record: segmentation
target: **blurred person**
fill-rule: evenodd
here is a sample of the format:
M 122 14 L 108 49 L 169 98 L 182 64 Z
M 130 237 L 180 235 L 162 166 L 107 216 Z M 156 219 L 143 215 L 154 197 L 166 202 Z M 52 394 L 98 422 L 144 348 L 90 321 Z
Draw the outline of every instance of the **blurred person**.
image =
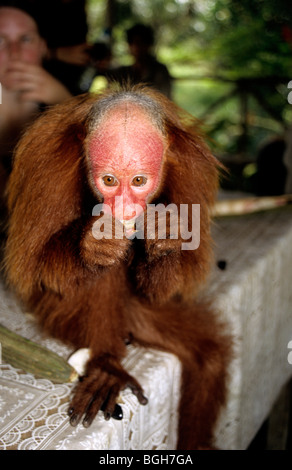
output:
M 94 43 L 91 47 L 89 54 L 90 54 L 90 65 L 86 69 L 83 74 L 80 81 L 80 88 L 82 92 L 91 91 L 95 92 L 100 91 L 108 86 L 108 81 L 107 77 L 110 75 L 111 67 L 111 61 L 112 57 L 111 50 L 108 44 L 104 42 L 99 41 Z
M 38 23 L 41 27 L 47 42 L 48 50 L 48 60 L 43 64 L 46 70 L 65 85 L 74 96 L 81 93 L 80 81 L 91 60 L 90 55 L 91 46 L 87 42 L 88 27 L 87 18 L 86 0 L 41 0 L 27 0 L 38 18 Z
M 29 0 L 30 4 L 37 15 L 40 23 L 41 23 L 50 53 L 50 58 L 58 60 L 62 62 L 78 66 L 84 66 L 88 65 L 90 58 L 88 52 L 87 36 L 88 32 L 86 5 L 86 0 L 41 0 Z
M 35 19 L 26 11 L 18 8 L 2 6 L 0 2 L 0 82 L 2 86 L 2 103 L 0 107 L 0 152 L 2 163 L 7 164 L 7 157 L 9 166 L 10 154 L 14 147 L 20 133 L 26 124 L 30 122 L 39 112 L 40 106 L 56 104 L 70 97 L 71 94 L 64 85 L 45 70 L 42 65 L 47 51 L 46 42 L 41 36 Z
M 252 192 L 258 196 L 275 196 L 284 194 L 288 171 L 284 159 L 286 148 L 286 144 L 285 140 L 281 135 L 270 139 L 261 146 L 258 152 L 256 160 L 256 171 L 249 179 L 248 184 L 251 192 Z
M 9 3 L 0 2 L 0 79 L 2 95 L 2 102 L 0 106 L 0 177 L 1 181 L 0 194 L 0 234 L 3 229 L 1 225 L 5 217 L 5 204 L 4 200 L 5 188 L 12 166 L 12 157 L 13 151 L 21 134 L 29 123 L 38 116 L 43 107 L 59 103 L 72 96 L 64 85 L 45 70 L 42 65 L 47 51 L 46 41 L 41 35 L 35 19 L 30 13 L 29 9 L 7 6 Z M 25 1 L 20 3 L 24 5 Z
M 113 78 L 121 82 L 126 81 L 129 79 L 134 83 L 144 83 L 154 87 L 163 93 L 169 98 L 171 98 L 171 77 L 166 66 L 157 60 L 153 53 L 154 39 L 154 33 L 152 27 L 139 23 L 127 30 L 127 40 L 130 52 L 134 59 L 133 65 L 118 68 L 115 74 L 113 74 Z

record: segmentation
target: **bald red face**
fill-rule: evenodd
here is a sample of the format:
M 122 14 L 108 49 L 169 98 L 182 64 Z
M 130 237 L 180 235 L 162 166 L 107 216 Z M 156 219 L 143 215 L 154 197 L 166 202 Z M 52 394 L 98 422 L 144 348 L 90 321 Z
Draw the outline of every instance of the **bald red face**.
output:
M 125 103 L 109 111 L 89 140 L 89 154 L 94 184 L 103 197 L 105 205 L 109 207 L 112 215 L 120 220 L 128 220 L 138 216 L 146 207 L 147 202 L 159 185 L 164 151 L 164 140 L 162 135 L 152 122 L 145 112 L 134 104 Z

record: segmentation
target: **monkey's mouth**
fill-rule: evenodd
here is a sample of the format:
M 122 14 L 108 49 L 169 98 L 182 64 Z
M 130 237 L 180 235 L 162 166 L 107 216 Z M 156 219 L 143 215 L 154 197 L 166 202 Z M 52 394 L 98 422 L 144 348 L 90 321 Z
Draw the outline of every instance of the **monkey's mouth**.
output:
M 137 219 L 133 218 L 131 219 L 125 220 L 121 220 L 121 222 L 124 226 L 127 234 L 131 233 L 135 233 L 136 231 L 136 227 L 135 220 Z

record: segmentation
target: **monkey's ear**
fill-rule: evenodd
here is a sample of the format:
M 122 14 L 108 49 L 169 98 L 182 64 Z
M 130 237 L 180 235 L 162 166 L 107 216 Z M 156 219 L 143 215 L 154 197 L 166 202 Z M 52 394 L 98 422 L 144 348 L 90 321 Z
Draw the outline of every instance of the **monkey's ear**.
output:
M 76 136 L 80 143 L 83 143 L 86 137 L 86 132 L 84 127 L 80 128 L 80 126 L 77 130 L 76 128 Z
M 51 207 L 57 214 L 62 212 L 55 197 L 58 193 L 59 199 L 65 203 L 69 197 L 69 206 L 73 208 L 80 191 L 76 189 L 81 183 L 84 158 L 84 151 L 83 142 L 86 137 L 87 131 L 86 120 L 95 98 L 90 96 L 83 96 L 73 98 L 44 112 L 27 130 L 19 142 L 15 152 L 12 172 L 8 189 L 8 203 L 9 211 L 18 202 L 27 198 L 32 201 L 41 198 L 47 200 L 47 207 Z M 38 209 L 37 203 L 33 208 Z M 52 220 L 57 220 L 55 215 Z M 26 181 L 30 181 L 29 186 Z
M 73 144 L 75 144 L 78 148 L 78 146 L 82 147 L 85 140 L 86 140 L 87 134 L 87 128 L 84 122 L 80 122 L 76 121 L 77 122 L 69 123 L 61 129 L 61 135 L 61 139 L 59 139 L 60 143 L 68 143 L 69 141 Z M 60 132 L 58 129 L 57 132 L 59 131 Z

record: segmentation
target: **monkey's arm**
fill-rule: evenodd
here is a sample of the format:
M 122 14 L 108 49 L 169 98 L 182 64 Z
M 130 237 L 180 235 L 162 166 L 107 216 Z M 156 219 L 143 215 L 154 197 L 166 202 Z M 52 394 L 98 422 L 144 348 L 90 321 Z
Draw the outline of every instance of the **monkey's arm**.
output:
M 65 287 L 68 291 L 68 286 L 75 288 L 87 279 L 95 278 L 103 273 L 104 269 L 115 265 L 126 257 L 128 247 L 130 242 L 124 237 L 117 238 L 113 235 L 122 227 L 117 228 L 114 224 L 110 225 L 112 232 L 110 238 L 103 237 L 99 239 L 95 239 L 92 228 L 97 217 L 91 217 L 89 221 L 85 221 L 80 218 L 75 220 L 52 236 L 44 246 L 39 257 L 39 270 L 42 284 L 56 292 L 62 292 Z

